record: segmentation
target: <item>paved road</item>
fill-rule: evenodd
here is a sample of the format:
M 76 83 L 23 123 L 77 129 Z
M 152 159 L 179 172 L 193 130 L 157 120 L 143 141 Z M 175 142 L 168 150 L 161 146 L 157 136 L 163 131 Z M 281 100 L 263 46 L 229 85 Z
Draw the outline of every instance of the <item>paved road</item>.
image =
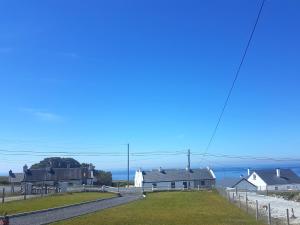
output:
M 69 207 L 64 208 L 60 208 L 49 211 L 26 215 L 14 217 L 14 216 L 10 218 L 10 225 L 38 225 L 47 224 L 53 222 L 70 218 L 86 214 L 98 211 L 120 205 L 125 204 L 137 200 L 141 198 L 141 196 L 136 194 L 129 194 L 123 196 L 110 199 L 106 199 L 97 201 Z

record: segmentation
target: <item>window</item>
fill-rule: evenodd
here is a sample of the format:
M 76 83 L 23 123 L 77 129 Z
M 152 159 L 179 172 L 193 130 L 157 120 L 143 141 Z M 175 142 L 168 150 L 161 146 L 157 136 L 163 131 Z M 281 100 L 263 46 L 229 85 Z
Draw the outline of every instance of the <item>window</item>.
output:
M 278 188 L 279 187 L 275 186 L 275 190 L 278 190 Z
M 253 174 L 253 180 L 256 180 L 256 176 L 257 175 Z
M 201 186 L 204 186 L 205 185 L 205 181 L 201 181 Z
M 290 190 L 292 188 L 289 186 L 287 186 L 287 189 Z
M 171 182 L 171 188 L 174 189 L 175 187 L 175 182 Z
M 152 183 L 152 187 L 155 188 L 157 188 L 157 183 Z

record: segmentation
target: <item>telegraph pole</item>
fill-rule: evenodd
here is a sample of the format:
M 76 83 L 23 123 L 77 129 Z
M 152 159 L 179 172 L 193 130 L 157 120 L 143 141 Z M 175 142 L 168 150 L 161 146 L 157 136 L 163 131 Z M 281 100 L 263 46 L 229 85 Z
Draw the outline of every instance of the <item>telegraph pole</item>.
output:
M 188 187 L 186 188 L 190 189 L 190 173 L 191 169 L 190 164 L 190 150 L 189 148 L 187 154 L 188 158 L 188 162 L 187 169 L 189 181 L 188 182 Z
M 188 164 L 187 167 L 189 171 L 191 167 L 190 166 L 190 149 L 188 149 L 188 154 L 187 152 L 188 160 Z
M 127 179 L 128 189 L 129 187 L 129 142 L 127 145 Z

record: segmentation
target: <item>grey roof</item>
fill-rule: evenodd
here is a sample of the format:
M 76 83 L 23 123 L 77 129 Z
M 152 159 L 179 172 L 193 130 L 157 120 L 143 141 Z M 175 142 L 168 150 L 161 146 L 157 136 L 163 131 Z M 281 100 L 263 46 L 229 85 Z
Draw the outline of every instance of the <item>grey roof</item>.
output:
M 255 170 L 252 172 L 256 172 L 257 175 L 265 181 L 267 185 L 274 185 L 291 184 L 295 184 L 300 183 L 300 177 L 294 173 L 291 169 L 280 169 L 280 177 L 277 177 L 276 170 L 277 169 L 265 169 L 263 170 Z
M 196 180 L 211 179 L 215 179 L 211 173 L 208 169 L 192 169 L 188 171 L 189 170 L 181 169 L 168 169 L 164 170 L 161 170 L 143 171 L 143 181 L 147 183 L 148 182 L 152 182 L 173 181 L 179 181 Z
M 246 179 L 248 178 L 242 178 L 238 180 L 235 184 L 230 187 L 234 188 L 235 187 L 242 182 L 248 183 L 247 184 L 252 186 L 255 187 L 257 187 Z
M 218 187 L 231 187 L 237 183 L 237 182 L 241 180 L 241 178 L 235 178 L 227 177 L 219 180 L 217 180 L 216 185 Z
M 8 178 L 10 183 L 21 183 L 23 181 L 24 177 L 24 173 L 14 173 L 10 171 L 9 176 Z
M 24 181 L 28 182 L 45 181 L 60 181 L 75 180 L 79 180 L 83 178 L 84 177 L 82 168 L 53 168 L 46 170 L 48 169 L 42 168 L 44 169 L 28 169 L 26 173 L 26 175 Z

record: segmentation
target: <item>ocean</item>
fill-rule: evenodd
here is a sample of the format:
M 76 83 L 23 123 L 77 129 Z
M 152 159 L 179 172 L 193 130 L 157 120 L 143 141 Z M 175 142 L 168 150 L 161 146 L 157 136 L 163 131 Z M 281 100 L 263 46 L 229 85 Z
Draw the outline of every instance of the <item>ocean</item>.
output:
M 238 178 L 242 176 L 247 176 L 247 171 L 248 167 L 231 167 L 227 166 L 229 167 L 220 167 L 212 168 L 216 176 L 216 179 L 219 180 L 230 178 Z M 277 168 L 288 169 L 292 169 L 299 177 L 300 175 L 300 166 L 293 164 L 289 164 L 291 165 L 281 166 L 283 165 L 277 166 L 279 165 L 256 166 L 250 167 L 250 171 L 252 169 L 273 169 Z M 113 181 L 114 180 L 127 180 L 127 170 L 112 170 Z M 134 180 L 135 170 L 130 170 L 130 180 Z

